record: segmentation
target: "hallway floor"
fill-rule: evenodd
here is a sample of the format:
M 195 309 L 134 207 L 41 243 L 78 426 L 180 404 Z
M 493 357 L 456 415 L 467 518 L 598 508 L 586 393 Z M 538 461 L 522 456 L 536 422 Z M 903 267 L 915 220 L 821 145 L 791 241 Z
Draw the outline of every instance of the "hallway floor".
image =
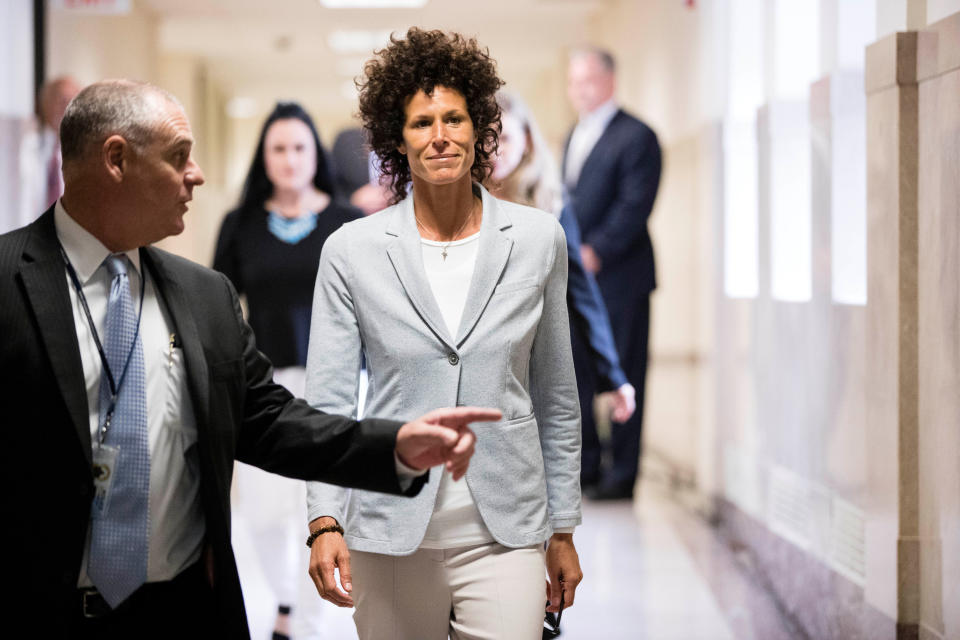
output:
M 575 606 L 563 614 L 561 639 L 574 640 L 803 640 L 807 637 L 779 612 L 776 603 L 751 575 L 748 562 L 731 551 L 705 522 L 674 501 L 657 482 L 646 482 L 634 503 L 584 503 L 584 523 L 574 534 L 585 578 L 578 591 Z M 253 557 L 251 539 L 244 533 L 244 522 L 235 520 L 234 541 L 254 640 L 270 638 L 275 602 Z M 294 638 L 356 639 L 350 610 L 338 609 L 316 598 L 319 607 L 296 622 Z M 313 589 L 306 578 L 300 588 Z

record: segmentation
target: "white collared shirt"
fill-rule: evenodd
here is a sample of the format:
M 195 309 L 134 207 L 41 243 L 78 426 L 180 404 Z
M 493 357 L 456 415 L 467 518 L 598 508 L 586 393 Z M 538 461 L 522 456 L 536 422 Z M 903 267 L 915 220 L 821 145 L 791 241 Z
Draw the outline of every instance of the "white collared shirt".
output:
M 200 558 L 205 531 L 205 524 L 199 494 L 200 476 L 195 415 L 187 388 L 182 349 L 171 347 L 172 322 L 161 304 L 151 278 L 147 277 L 140 328 L 145 368 L 148 440 L 150 459 L 148 582 L 170 580 Z M 111 279 L 102 262 L 111 252 L 96 238 L 70 217 L 59 200 L 55 209 L 55 225 L 58 238 L 77 274 L 92 317 L 102 341 Z M 99 423 L 99 404 L 102 363 L 82 305 L 69 274 L 65 271 L 83 368 L 92 443 L 96 442 Z M 129 273 L 131 296 L 138 307 L 143 271 L 138 249 L 125 253 L 133 267 Z M 89 530 L 77 585 L 83 587 L 92 585 L 87 573 Z
M 564 170 L 564 184 L 570 188 L 576 185 L 585 162 L 610 122 L 619 110 L 615 102 L 612 98 L 588 114 L 581 117 L 572 134 L 568 145 Z
M 430 287 L 451 337 L 456 338 L 469 290 L 479 249 L 480 232 L 454 242 L 439 242 L 420 238 L 424 268 Z M 440 482 L 433 512 L 420 548 L 445 549 L 490 542 L 494 539 L 485 525 L 470 491 L 465 477 L 455 482 L 449 471 L 439 466 L 435 472 L 440 474 Z

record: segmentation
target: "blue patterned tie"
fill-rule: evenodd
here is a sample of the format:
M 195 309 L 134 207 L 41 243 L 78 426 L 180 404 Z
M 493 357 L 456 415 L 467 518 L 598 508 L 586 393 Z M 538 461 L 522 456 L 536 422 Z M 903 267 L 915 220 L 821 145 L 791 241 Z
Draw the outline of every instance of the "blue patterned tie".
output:
M 105 512 L 92 518 L 92 525 L 88 573 L 94 584 L 109 604 L 114 608 L 146 581 L 148 553 L 148 508 L 150 465 L 148 446 L 145 371 L 142 345 L 137 329 L 137 313 L 130 291 L 126 255 L 110 255 L 104 262 L 112 278 L 104 331 L 104 350 L 116 384 L 120 384 L 127 358 L 133 348 L 104 444 L 120 449 Z M 104 424 L 111 397 L 110 386 L 105 372 L 101 375 L 100 394 L 100 426 Z

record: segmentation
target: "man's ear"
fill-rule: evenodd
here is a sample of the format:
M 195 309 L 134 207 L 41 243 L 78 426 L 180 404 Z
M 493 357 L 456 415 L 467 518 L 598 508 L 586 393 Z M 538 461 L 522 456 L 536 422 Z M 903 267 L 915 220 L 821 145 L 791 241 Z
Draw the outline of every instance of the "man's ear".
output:
M 102 157 L 105 169 L 110 177 L 116 182 L 120 183 L 129 167 L 129 158 L 131 151 L 129 143 L 120 135 L 112 135 L 105 140 L 102 147 Z

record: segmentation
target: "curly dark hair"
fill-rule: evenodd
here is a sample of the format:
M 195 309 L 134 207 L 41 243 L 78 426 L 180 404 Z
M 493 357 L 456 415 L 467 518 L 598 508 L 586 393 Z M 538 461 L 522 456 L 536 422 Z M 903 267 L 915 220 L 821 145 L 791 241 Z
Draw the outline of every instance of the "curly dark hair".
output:
M 270 126 L 278 120 L 295 119 L 302 121 L 310 130 L 315 145 L 316 157 L 316 168 L 312 183 L 318 189 L 332 196 L 336 195 L 332 178 L 327 163 L 326 153 L 320 141 L 317 129 L 308 113 L 297 102 L 278 102 L 263 124 L 259 138 L 243 188 L 239 206 L 242 211 L 258 210 L 272 196 L 274 188 L 266 173 L 264 155 L 265 139 Z
M 391 44 L 373 53 L 374 57 L 364 65 L 364 76 L 357 84 L 359 91 L 359 115 L 368 134 L 371 148 L 378 156 L 383 175 L 388 177 L 393 194 L 391 203 L 395 204 L 406 197 L 411 174 L 407 157 L 397 149 L 403 142 L 406 102 L 420 90 L 429 95 L 438 86 L 456 90 L 464 96 L 477 138 L 475 145 L 475 160 L 471 170 L 472 180 L 482 183 L 493 169 L 492 155 L 497 151 L 500 128 L 500 109 L 495 94 L 504 83 L 497 74 L 496 65 L 487 48 L 481 48 L 475 38 L 466 38 L 460 34 L 412 27 L 403 38 L 391 34 Z

